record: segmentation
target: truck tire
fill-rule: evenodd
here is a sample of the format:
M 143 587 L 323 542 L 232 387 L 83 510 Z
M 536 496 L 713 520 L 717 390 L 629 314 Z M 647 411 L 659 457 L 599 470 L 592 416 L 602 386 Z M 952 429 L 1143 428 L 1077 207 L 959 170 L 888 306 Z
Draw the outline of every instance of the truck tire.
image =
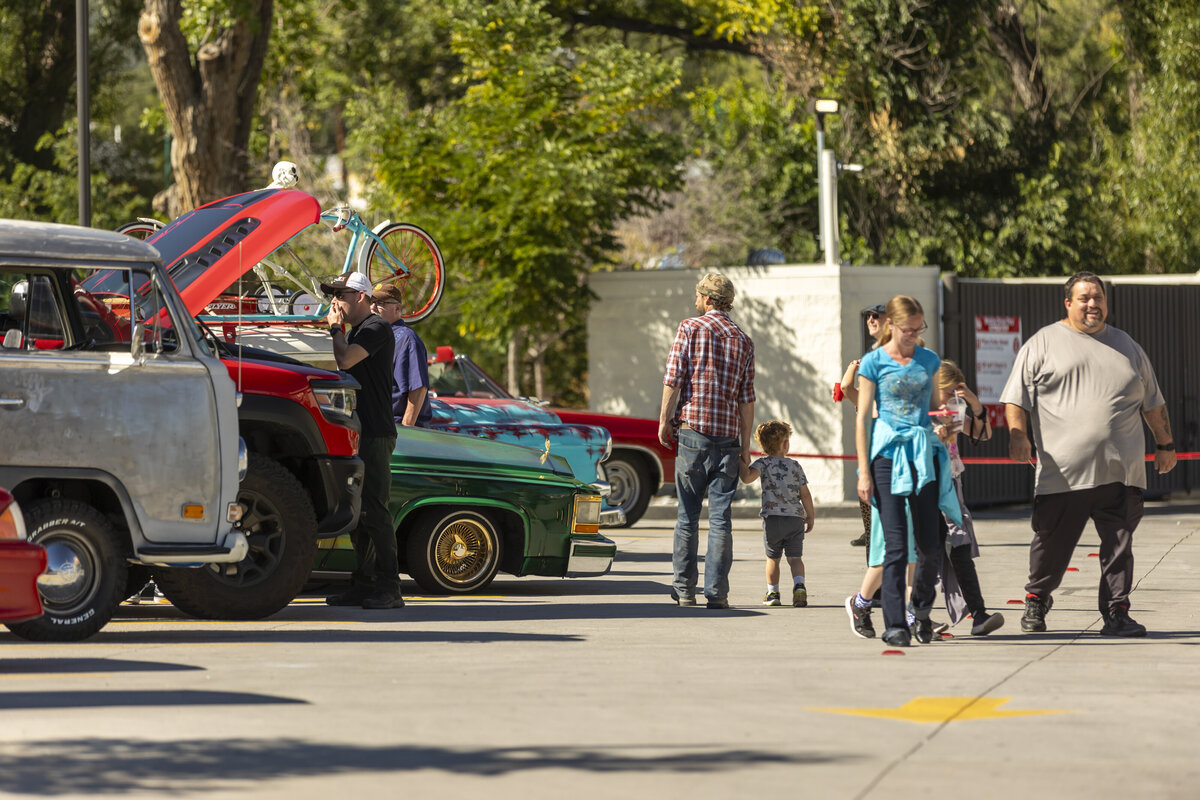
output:
M 631 526 L 643 516 L 657 487 L 652 487 L 651 472 L 639 454 L 616 449 L 603 464 L 605 475 L 613 490 L 607 500 L 609 505 L 621 508 L 625 513 L 626 521 L 624 527 Z
M 294 475 L 277 462 L 262 454 L 250 452 L 247 472 L 239 488 L 238 499 L 244 509 L 242 527 L 250 541 L 250 552 L 240 563 L 212 564 L 197 568 L 161 568 L 154 571 L 156 583 L 167 599 L 184 613 L 201 618 L 243 620 L 264 618 L 286 607 L 302 588 L 312 568 L 317 546 L 316 518 L 309 495 Z
M 45 612 L 39 619 L 7 625 L 18 637 L 34 641 L 78 641 L 92 636 L 108 622 L 123 599 L 127 581 L 126 545 L 109 521 L 96 509 L 80 501 L 55 498 L 35 502 L 25 511 L 29 539 L 47 549 L 48 569 L 37 581 Z
M 464 593 L 482 589 L 492 582 L 498 571 L 501 560 L 502 539 L 493 521 L 485 514 L 477 511 L 460 509 L 439 509 L 426 512 L 416 519 L 409 529 L 407 544 L 407 563 L 409 574 L 425 592 L 436 594 Z

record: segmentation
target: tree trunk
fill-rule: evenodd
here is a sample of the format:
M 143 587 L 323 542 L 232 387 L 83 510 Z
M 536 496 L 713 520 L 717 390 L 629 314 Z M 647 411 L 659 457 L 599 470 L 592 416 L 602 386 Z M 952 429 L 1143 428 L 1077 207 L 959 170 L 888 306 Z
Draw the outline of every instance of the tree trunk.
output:
M 1023 107 L 1034 120 L 1040 120 L 1049 110 L 1050 101 L 1045 84 L 1039 45 L 1028 40 L 1015 3 L 1011 0 L 1001 0 L 990 13 L 985 13 L 987 30 L 993 47 L 1009 68 L 1015 90 Z
M 154 202 L 172 218 L 205 203 L 247 189 L 248 147 L 258 88 L 267 47 L 274 0 L 246 0 L 246 14 L 230 27 L 218 30 L 211 39 L 199 47 L 193 59 L 180 28 L 181 0 L 146 0 L 138 31 L 173 134 L 171 162 L 175 184 Z
M 523 336 L 523 330 L 519 329 L 514 332 L 508 345 L 506 373 L 507 383 L 507 391 L 514 397 L 521 397 L 520 385 L 521 355 L 521 340 Z

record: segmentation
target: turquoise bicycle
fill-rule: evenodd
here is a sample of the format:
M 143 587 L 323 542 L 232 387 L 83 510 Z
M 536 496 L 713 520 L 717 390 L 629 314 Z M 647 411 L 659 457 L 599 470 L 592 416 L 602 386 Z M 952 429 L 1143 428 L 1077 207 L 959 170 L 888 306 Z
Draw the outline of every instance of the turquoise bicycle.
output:
M 341 271 L 343 275 L 354 270 L 366 275 L 373 285 L 394 284 L 402 288 L 401 316 L 408 323 L 418 322 L 431 314 L 440 302 L 445 286 L 445 267 L 440 249 L 430 234 L 414 224 L 387 220 L 371 228 L 348 204 L 321 211 L 320 220 L 330 225 L 335 233 L 349 229 L 351 236 Z M 261 285 L 254 292 L 251 306 L 262 316 L 274 317 L 276 321 L 313 321 L 322 319 L 327 309 L 320 287 L 320 280 L 287 242 L 279 250 L 287 252 L 304 279 L 270 259 L 264 259 L 252 268 Z M 143 239 L 151 237 L 166 225 L 148 217 L 118 227 L 117 232 Z M 289 162 L 281 162 L 274 167 L 271 188 L 291 188 L 298 182 L 295 166 Z M 292 283 L 293 289 L 284 288 L 279 282 Z

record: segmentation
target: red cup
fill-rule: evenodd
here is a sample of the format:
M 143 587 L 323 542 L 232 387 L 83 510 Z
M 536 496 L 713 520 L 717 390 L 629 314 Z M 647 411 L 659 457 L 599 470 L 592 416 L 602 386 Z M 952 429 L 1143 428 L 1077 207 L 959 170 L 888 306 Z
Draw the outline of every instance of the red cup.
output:
M 833 397 L 834 401 L 839 402 L 843 400 L 844 396 L 840 382 L 835 382 L 833 386 Z

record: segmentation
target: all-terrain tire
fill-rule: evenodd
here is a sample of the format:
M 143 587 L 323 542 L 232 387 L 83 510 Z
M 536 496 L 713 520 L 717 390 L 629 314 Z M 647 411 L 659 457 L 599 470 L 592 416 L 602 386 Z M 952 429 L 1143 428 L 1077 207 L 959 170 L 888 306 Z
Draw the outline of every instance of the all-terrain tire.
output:
M 498 571 L 502 555 L 502 538 L 493 520 L 483 512 L 460 509 L 435 509 L 423 513 L 409 528 L 406 547 L 408 572 L 424 591 L 432 594 L 464 593 L 482 589 L 492 582 Z
M 212 564 L 197 568 L 161 568 L 154 571 L 155 582 L 168 600 L 185 613 L 202 618 L 243 620 L 264 618 L 286 607 L 302 588 L 312 568 L 317 544 L 316 516 L 308 494 L 296 477 L 279 463 L 262 454 L 250 452 L 247 474 L 240 484 L 238 498 L 244 509 L 242 527 L 250 541 L 250 551 L 243 561 L 232 564 Z
M 39 578 L 38 585 L 45 613 L 41 618 L 7 625 L 17 636 L 34 641 L 78 641 L 92 636 L 108 622 L 123 599 L 127 583 L 127 545 L 105 516 L 84 502 L 60 498 L 37 501 L 26 509 L 25 515 L 30 540 L 47 548 L 48 570 Z

